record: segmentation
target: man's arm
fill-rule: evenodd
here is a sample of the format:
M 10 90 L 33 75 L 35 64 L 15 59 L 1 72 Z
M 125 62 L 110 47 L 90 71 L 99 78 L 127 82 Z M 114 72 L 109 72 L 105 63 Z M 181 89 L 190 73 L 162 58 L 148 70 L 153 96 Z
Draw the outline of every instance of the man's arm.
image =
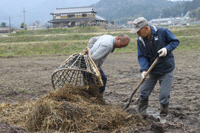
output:
M 166 47 L 166 48 L 168 52 L 168 54 L 172 51 L 178 46 L 180 42 L 179 41 L 172 32 L 165 28 L 163 28 L 162 31 L 162 33 L 164 41 L 168 43 Z
M 87 47 L 89 47 L 91 49 L 95 43 L 99 38 L 101 36 L 95 36 L 97 37 L 92 37 L 89 41 L 87 45 Z
M 138 61 L 141 67 L 140 72 L 144 71 L 143 70 L 147 71 L 149 68 L 149 62 L 147 58 L 146 58 L 140 49 L 139 43 L 139 39 L 137 42 L 138 59 Z

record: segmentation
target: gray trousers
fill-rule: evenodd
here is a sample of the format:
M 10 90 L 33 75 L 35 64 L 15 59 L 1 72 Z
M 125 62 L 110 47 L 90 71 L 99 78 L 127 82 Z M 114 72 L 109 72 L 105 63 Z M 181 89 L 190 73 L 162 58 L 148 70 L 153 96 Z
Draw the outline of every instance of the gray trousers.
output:
M 141 84 L 140 89 L 140 100 L 146 100 L 150 97 L 149 96 L 153 90 L 157 82 L 158 81 L 159 81 L 160 87 L 159 98 L 159 102 L 164 105 L 169 103 L 170 99 L 170 95 L 173 81 L 174 73 L 173 71 L 172 71 L 168 73 L 163 75 L 155 75 L 149 74 L 149 79 L 148 79 L 144 82 Z

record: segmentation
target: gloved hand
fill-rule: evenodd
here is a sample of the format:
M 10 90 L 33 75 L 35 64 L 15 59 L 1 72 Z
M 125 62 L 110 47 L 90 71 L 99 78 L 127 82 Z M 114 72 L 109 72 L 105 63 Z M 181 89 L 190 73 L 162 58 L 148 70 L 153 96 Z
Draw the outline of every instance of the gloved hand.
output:
M 147 73 L 147 71 L 143 71 L 141 74 L 142 79 L 145 78 L 145 76 Z M 148 77 L 146 77 L 146 78 L 147 78 Z
M 159 55 L 159 57 L 165 57 L 167 54 L 167 49 L 165 47 L 163 48 L 158 51 Z

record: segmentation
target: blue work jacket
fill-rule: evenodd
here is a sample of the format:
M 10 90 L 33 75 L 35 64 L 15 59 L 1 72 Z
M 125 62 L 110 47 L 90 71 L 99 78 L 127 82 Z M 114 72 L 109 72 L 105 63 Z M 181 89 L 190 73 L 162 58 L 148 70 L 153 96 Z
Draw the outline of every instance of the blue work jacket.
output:
M 143 38 L 139 36 L 137 42 L 138 56 L 138 60 L 141 67 L 140 71 L 146 70 L 147 71 L 155 59 L 157 58 L 158 54 L 158 50 L 159 50 L 164 47 L 167 48 L 168 51 L 171 51 L 164 57 L 160 57 L 157 63 L 154 67 L 150 73 L 151 74 L 158 74 L 162 75 L 172 71 L 175 67 L 174 57 L 173 55 L 173 51 L 179 44 L 179 40 L 174 36 L 172 32 L 167 29 L 163 27 L 160 27 L 150 26 L 151 28 L 152 35 L 151 39 L 152 37 L 153 52 L 151 51 L 148 43 L 146 38 Z

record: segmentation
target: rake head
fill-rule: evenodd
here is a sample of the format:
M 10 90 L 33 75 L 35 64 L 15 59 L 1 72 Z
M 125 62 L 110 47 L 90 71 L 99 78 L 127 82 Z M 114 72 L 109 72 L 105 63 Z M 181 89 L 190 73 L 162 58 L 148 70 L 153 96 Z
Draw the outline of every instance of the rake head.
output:
M 72 55 L 61 64 L 60 67 L 53 72 L 51 77 L 52 83 L 53 88 L 55 89 L 69 85 L 71 86 L 82 87 L 87 87 L 85 88 L 93 87 L 98 88 L 102 86 L 103 86 L 103 81 L 102 83 L 101 75 L 96 65 L 91 58 L 90 53 L 87 55 L 83 54 L 79 53 L 81 54 L 74 54 Z

